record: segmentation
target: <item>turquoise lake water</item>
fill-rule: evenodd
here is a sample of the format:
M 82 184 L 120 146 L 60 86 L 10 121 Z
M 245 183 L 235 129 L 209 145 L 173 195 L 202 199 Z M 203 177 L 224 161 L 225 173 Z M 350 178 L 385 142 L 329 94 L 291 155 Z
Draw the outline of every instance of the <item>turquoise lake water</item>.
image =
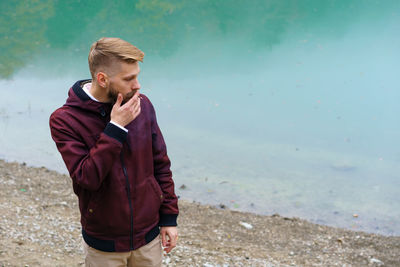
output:
M 87 4 L 59 1 L 22 1 L 18 3 L 1 2 L 0 109 L 0 158 L 46 167 L 65 173 L 66 169 L 50 137 L 48 119 L 50 113 L 65 102 L 68 89 L 76 80 L 88 78 L 87 55 L 91 43 L 103 36 L 115 36 L 131 41 L 146 53 L 140 78 L 143 93 L 150 97 L 156 109 L 159 123 L 164 135 L 172 162 L 177 194 L 182 198 L 257 213 L 299 217 L 323 224 L 389 235 L 400 235 L 400 104 L 400 1 L 394 1 L 241 1 L 148 1 L 94 2 Z

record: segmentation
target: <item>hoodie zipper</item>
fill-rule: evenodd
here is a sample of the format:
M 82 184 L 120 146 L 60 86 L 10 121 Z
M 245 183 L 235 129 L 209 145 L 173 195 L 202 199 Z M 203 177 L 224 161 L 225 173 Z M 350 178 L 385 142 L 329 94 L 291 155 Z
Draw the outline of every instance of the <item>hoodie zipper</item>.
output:
M 123 155 L 123 150 L 120 155 L 121 161 L 122 166 L 124 174 L 126 181 L 126 192 L 127 194 L 130 211 L 130 250 L 133 250 L 133 210 L 131 198 L 131 193 L 129 180 L 126 167 L 125 167 Z

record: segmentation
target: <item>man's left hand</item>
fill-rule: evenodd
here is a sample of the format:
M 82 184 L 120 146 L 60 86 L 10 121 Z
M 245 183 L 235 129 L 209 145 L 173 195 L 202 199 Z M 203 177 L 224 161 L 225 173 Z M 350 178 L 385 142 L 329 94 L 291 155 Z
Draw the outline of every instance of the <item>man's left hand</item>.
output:
M 167 253 L 168 253 L 176 246 L 178 238 L 178 234 L 177 227 L 175 226 L 165 226 L 160 228 L 162 229 L 160 230 L 162 239 L 162 246 L 164 247 L 164 251 Z

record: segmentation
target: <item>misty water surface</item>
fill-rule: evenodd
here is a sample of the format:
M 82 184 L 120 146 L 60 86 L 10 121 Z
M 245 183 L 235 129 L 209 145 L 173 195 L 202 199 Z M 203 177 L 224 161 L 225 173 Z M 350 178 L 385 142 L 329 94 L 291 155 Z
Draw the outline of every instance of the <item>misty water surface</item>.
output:
M 400 6 L 398 1 L 177 1 L 100 1 L 85 3 L 61 1 L 13 2 L 3 1 L 0 5 L 1 14 L 0 95 L 0 158 L 46 167 L 66 173 L 66 169 L 50 137 L 47 120 L 51 112 L 64 103 L 69 88 L 76 80 L 88 78 L 87 55 L 91 43 L 103 36 L 121 37 L 133 43 L 146 53 L 140 78 L 143 93 L 149 96 L 156 108 L 160 126 L 164 134 L 172 162 L 177 194 L 186 199 L 264 214 L 278 213 L 285 216 L 296 216 L 324 224 L 391 235 L 400 235 L 399 181 L 400 91 L 398 79 L 400 67 Z

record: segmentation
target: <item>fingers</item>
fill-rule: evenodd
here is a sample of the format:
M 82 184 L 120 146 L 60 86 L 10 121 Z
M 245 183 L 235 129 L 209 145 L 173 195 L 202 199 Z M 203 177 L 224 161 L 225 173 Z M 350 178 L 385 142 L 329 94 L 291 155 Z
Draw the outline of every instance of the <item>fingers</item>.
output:
M 132 113 L 132 115 L 136 117 L 140 112 L 141 111 L 140 100 L 139 98 L 137 101 L 133 103 L 133 105 L 129 108 L 131 113 Z
M 162 239 L 162 244 L 164 248 L 164 251 L 167 253 L 171 252 L 172 249 L 176 247 L 178 238 L 178 234 L 175 227 L 171 227 L 173 228 L 168 228 L 162 229 L 161 233 Z
M 119 93 L 117 99 L 116 103 L 113 105 L 117 105 L 115 106 L 120 107 L 123 100 L 123 97 L 121 93 Z
M 140 114 L 141 110 L 141 104 L 138 90 L 131 99 L 130 99 L 125 103 L 124 104 L 123 94 L 119 93 L 116 101 L 111 112 L 111 120 L 118 124 L 122 126 L 124 126 L 128 124 L 132 121 Z
M 172 251 L 172 247 L 168 246 L 169 247 L 164 248 L 164 250 L 167 254 L 168 253 Z
M 167 253 L 171 252 L 174 247 L 173 248 L 170 242 L 171 241 L 168 241 L 166 245 L 165 247 L 164 245 L 164 249 L 165 253 Z
M 176 247 L 177 243 L 177 236 L 173 236 L 171 237 L 170 235 L 169 245 L 167 250 L 165 251 L 168 253 L 174 248 Z
M 139 96 L 140 95 L 138 90 L 137 92 L 136 90 L 136 92 L 131 99 L 124 104 L 125 105 L 129 107 L 130 106 L 137 102 L 138 99 L 140 99 Z
M 162 242 L 162 246 L 165 247 L 167 246 L 166 232 L 165 231 L 161 231 Z
M 140 112 L 140 102 L 139 93 L 135 93 L 135 95 L 125 103 L 121 106 L 119 106 L 119 108 L 124 109 L 130 112 L 133 116 L 137 116 Z

